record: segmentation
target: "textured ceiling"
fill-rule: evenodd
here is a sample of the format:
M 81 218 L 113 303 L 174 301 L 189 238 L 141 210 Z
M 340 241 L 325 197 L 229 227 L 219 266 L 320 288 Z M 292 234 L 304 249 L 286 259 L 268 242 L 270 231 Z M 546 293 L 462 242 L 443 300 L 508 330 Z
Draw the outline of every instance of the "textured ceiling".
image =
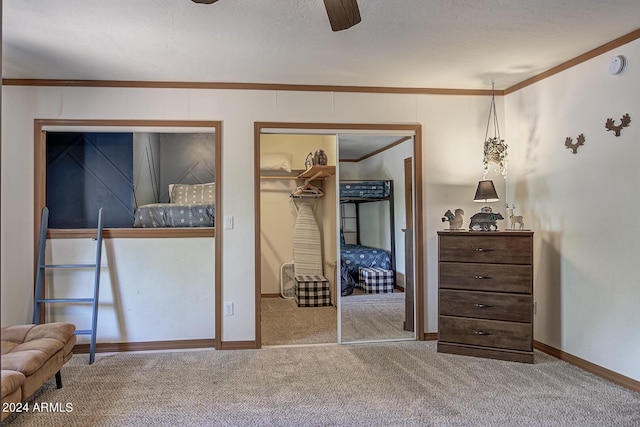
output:
M 400 135 L 368 134 L 350 133 L 341 133 L 338 135 L 339 149 L 339 157 L 341 161 L 350 160 L 360 160 L 364 157 L 383 149 L 390 147 L 399 142 L 403 141 L 404 136 Z
M 3 8 L 3 78 L 263 83 L 474 89 L 489 89 L 494 79 L 497 89 L 504 89 L 637 29 L 640 24 L 640 0 L 359 0 L 362 22 L 348 30 L 332 33 L 322 0 L 220 0 L 210 5 L 197 4 L 189 0 L 4 0 Z

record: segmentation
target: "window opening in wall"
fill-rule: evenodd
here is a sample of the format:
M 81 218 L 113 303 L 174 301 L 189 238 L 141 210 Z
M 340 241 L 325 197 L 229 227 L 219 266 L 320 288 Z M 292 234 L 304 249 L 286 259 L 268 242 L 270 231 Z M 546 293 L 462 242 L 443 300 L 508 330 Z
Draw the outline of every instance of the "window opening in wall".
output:
M 77 132 L 46 132 L 46 204 L 50 210 L 50 228 L 55 229 L 95 228 L 95 213 L 100 207 L 104 207 L 105 228 L 142 228 L 213 227 L 215 223 L 215 133 Z

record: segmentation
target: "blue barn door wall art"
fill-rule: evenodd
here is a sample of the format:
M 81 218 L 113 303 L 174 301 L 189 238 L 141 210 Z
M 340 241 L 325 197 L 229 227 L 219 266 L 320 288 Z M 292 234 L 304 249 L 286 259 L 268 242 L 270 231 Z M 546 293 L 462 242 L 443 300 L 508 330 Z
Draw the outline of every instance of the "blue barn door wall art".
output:
M 127 228 L 133 226 L 134 204 L 133 169 L 133 133 L 89 133 L 67 132 L 48 132 L 46 147 L 46 205 L 50 208 L 49 227 L 58 229 L 95 228 L 99 209 L 104 206 L 104 228 Z

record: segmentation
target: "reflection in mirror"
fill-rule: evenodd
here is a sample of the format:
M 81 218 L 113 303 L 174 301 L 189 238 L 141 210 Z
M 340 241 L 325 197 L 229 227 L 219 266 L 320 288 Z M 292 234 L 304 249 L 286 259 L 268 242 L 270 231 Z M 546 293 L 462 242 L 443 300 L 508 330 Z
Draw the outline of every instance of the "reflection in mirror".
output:
M 376 142 L 377 136 L 350 136 L 344 139 L 341 134 L 339 138 L 340 163 L 339 176 L 340 275 L 341 291 L 340 302 L 341 342 L 348 342 L 415 339 L 413 317 L 408 318 L 408 304 L 412 305 L 409 314 L 413 314 L 413 298 L 407 298 L 407 292 L 413 292 L 413 288 L 406 290 L 407 276 L 414 273 L 405 269 L 406 260 L 405 237 L 402 230 L 407 228 L 404 159 L 413 155 L 413 140 L 399 136 L 391 137 L 386 148 L 374 155 L 354 161 L 343 161 L 343 148 L 352 150 L 355 145 L 366 147 L 366 140 Z

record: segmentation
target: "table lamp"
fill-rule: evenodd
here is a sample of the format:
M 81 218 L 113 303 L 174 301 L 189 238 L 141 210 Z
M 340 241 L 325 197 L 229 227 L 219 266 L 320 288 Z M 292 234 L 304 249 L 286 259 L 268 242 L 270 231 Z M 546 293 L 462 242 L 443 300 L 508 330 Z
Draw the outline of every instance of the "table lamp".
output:
M 499 201 L 499 197 L 498 196 L 494 184 L 492 180 L 481 180 L 478 184 L 474 199 L 475 202 L 482 202 L 487 203 Z M 489 213 L 493 212 L 490 206 L 486 206 L 481 209 L 481 212 Z

